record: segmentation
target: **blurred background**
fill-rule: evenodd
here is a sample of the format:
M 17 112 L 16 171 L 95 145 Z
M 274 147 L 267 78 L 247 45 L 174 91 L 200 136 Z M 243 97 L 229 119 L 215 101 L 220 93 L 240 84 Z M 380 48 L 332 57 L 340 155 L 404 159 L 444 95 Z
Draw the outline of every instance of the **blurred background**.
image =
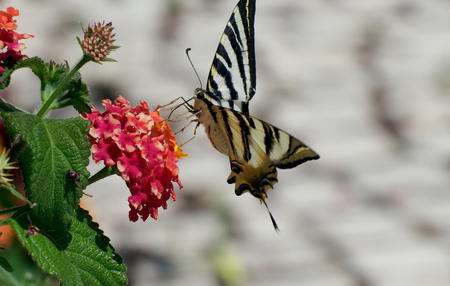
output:
M 281 229 L 280 234 L 274 231 L 265 208 L 249 194 L 236 198 L 233 186 L 226 184 L 229 168 L 228 159 L 214 150 L 201 127 L 197 137 L 184 148 L 191 156 L 180 161 L 180 174 L 184 187 L 157 220 L 132 223 L 128 220 L 128 190 L 120 177 L 108 178 L 89 187 L 89 204 L 96 219 L 128 266 L 129 286 L 225 285 L 259 286 L 268 285 L 339 286 L 450 286 L 450 1 L 392 0 L 365 1 L 351 0 L 258 0 L 256 17 L 257 93 L 250 105 L 250 113 L 293 134 L 318 152 L 322 158 L 290 170 L 279 170 L 279 183 L 269 195 L 269 205 Z M 191 56 L 204 83 L 219 39 L 237 0 L 108 0 L 84 1 L 16 0 L 0 1 L 2 10 L 11 5 L 20 10 L 18 32 L 34 34 L 35 38 L 24 41 L 27 46 L 26 55 L 73 64 L 82 56 L 74 36 L 81 36 L 80 26 L 97 21 L 113 21 L 120 49 L 112 55 L 119 63 L 88 64 L 81 72 L 95 102 L 122 94 L 135 104 L 143 99 L 153 107 L 164 104 L 179 96 L 191 97 L 198 83 L 185 55 L 185 48 L 192 48 Z M 19 71 L 13 74 L 11 87 L 0 92 L 0 96 L 32 112 L 39 101 L 39 84 L 30 71 Z M 182 143 L 192 136 L 192 127 L 178 138 Z M 71 109 L 52 116 L 76 115 Z M 102 167 L 91 164 L 91 173 Z

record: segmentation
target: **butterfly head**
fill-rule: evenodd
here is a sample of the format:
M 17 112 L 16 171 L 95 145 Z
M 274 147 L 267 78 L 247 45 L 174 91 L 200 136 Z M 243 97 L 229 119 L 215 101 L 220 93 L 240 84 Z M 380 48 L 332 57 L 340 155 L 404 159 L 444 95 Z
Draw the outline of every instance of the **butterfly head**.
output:
M 198 99 L 202 100 L 208 95 L 206 95 L 206 91 L 200 88 L 196 88 L 194 93 L 194 97 Z
M 198 111 L 201 110 L 207 109 L 207 106 L 214 104 L 213 101 L 214 101 L 210 94 L 205 90 L 201 88 L 196 88 L 194 94 L 194 99 L 195 97 L 194 104 L 194 110 Z

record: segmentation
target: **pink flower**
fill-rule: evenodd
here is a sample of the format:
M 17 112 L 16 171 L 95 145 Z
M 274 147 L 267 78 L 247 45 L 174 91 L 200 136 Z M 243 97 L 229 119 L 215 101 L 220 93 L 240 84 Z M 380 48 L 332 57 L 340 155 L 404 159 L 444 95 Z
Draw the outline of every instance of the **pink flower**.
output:
M 170 128 L 168 122 L 162 119 L 158 108 L 151 112 L 147 103 L 141 102 L 135 107 L 131 107 L 128 101 L 121 96 L 112 104 L 108 99 L 101 102 L 107 111 L 101 113 L 91 106 L 91 113 L 83 115 L 91 124 L 89 135 L 92 145 L 91 149 L 93 158 L 96 162 L 103 161 L 106 166 L 117 166 L 118 173 L 126 182 L 131 194 L 128 200 L 130 208 L 129 217 L 130 221 L 137 221 L 140 216 L 144 221 L 150 216 L 157 220 L 159 207 L 167 208 L 167 202 L 168 198 L 176 199 L 173 183 L 177 183 L 180 188 L 183 188 L 178 176 L 178 168 L 177 163 L 180 158 L 187 156 L 177 144 L 174 134 Z

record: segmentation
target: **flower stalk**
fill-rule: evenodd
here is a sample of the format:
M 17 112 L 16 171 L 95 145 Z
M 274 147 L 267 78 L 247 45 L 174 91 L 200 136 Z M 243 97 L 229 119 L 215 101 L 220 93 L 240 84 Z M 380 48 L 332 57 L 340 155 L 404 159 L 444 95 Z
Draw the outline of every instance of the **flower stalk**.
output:
M 117 168 L 114 166 L 108 167 L 110 166 L 106 166 L 103 168 L 95 174 L 88 179 L 88 185 L 92 184 L 100 180 L 109 176 L 117 174 Z

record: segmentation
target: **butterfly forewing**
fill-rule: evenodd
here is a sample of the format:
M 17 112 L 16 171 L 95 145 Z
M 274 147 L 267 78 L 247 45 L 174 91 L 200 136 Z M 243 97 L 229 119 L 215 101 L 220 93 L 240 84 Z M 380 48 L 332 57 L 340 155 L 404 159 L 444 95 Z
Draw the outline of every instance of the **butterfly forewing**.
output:
M 255 93 L 256 83 L 256 77 L 254 31 L 255 0 L 241 0 L 235 8 L 225 28 L 216 51 L 207 81 L 207 90 L 215 100 L 216 104 L 238 110 L 248 115 L 248 106 L 247 102 L 252 98 Z

